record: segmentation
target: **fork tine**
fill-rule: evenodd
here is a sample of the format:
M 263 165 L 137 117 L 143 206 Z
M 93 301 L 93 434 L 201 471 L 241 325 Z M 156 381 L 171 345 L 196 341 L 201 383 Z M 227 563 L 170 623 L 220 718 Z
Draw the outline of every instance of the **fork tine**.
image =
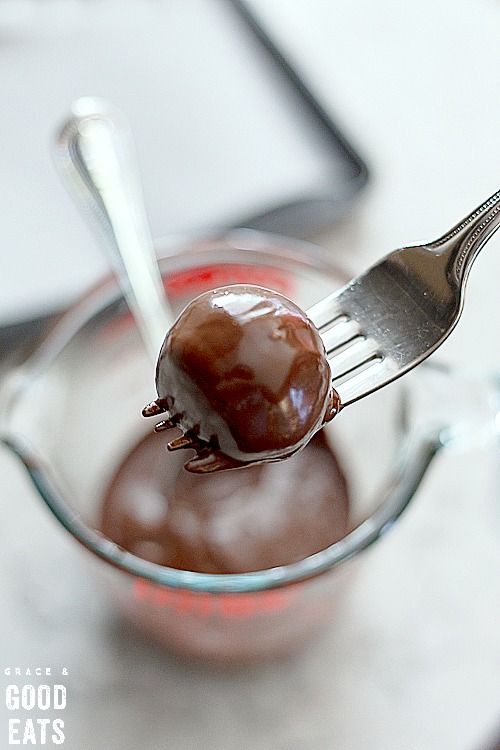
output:
M 399 369 L 396 361 L 391 358 L 385 357 L 381 358 L 376 356 L 369 362 L 363 363 L 360 367 L 353 371 L 342 376 L 337 380 L 333 378 L 333 386 L 340 396 L 342 405 L 345 406 L 355 401 L 382 386 L 397 376 Z
M 329 358 L 333 381 L 350 372 L 361 367 L 367 362 L 373 360 L 378 354 L 378 358 L 382 359 L 379 346 L 375 340 L 360 336 L 347 348 Z
M 338 296 L 342 290 L 338 290 L 338 291 L 330 295 L 314 305 L 307 310 L 307 314 L 318 329 L 326 329 L 331 322 L 343 315 L 343 311 L 337 300 Z
M 322 338 L 328 355 L 340 347 L 343 346 L 360 334 L 361 330 L 359 324 L 354 320 L 345 319 L 345 317 L 327 328 L 320 329 L 320 333 Z

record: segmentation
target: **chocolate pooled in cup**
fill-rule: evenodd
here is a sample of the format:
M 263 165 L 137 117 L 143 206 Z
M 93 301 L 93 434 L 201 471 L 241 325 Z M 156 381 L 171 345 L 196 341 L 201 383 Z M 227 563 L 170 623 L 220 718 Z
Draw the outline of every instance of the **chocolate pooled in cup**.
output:
M 243 573 L 296 563 L 343 538 L 349 532 L 349 494 L 346 480 L 336 457 L 325 438 L 324 432 L 319 431 L 305 448 L 288 461 L 252 466 L 242 471 L 219 472 L 203 476 L 184 471 L 179 455 L 172 455 L 170 461 L 165 460 L 165 444 L 159 435 L 151 433 L 136 445 L 120 464 L 105 493 L 99 530 L 121 547 L 150 562 L 174 568 L 205 573 L 226 574 Z

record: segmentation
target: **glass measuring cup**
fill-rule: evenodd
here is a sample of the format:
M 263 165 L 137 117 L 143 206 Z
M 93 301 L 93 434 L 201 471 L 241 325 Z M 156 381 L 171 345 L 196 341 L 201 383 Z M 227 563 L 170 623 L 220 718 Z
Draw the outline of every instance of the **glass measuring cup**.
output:
M 193 656 L 224 661 L 247 661 L 285 654 L 294 649 L 331 616 L 361 553 L 390 527 L 407 505 L 441 444 L 436 430 L 414 430 L 413 419 L 404 419 L 402 381 L 351 407 L 334 421 L 327 434 L 340 458 L 350 489 L 350 533 L 335 544 L 296 563 L 275 568 L 234 574 L 208 574 L 162 567 L 125 551 L 98 530 L 104 492 L 116 469 L 132 447 L 153 429 L 141 416 L 141 410 L 154 394 L 153 369 L 144 351 L 132 317 L 113 278 L 98 285 L 63 315 L 27 362 L 8 376 L 1 390 L 1 432 L 3 442 L 20 457 L 42 499 L 65 528 L 92 554 L 88 557 L 125 614 L 147 632 L 162 640 L 167 647 Z M 167 293 L 176 312 L 201 291 L 230 283 L 255 283 L 277 289 L 306 309 L 345 280 L 318 251 L 254 232 L 239 231 L 218 239 L 164 249 L 161 266 Z

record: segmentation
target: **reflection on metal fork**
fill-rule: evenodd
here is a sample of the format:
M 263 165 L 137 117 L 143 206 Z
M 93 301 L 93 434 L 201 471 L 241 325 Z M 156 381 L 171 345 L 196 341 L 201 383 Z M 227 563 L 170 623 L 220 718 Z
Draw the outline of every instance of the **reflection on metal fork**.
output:
M 455 326 L 462 312 L 465 286 L 471 266 L 481 249 L 500 225 L 500 191 L 498 191 L 446 234 L 436 241 L 407 247 L 394 251 L 364 273 L 308 310 L 308 315 L 318 328 L 324 341 L 332 371 L 332 379 L 344 406 L 369 394 L 403 374 L 428 357 L 448 336 Z

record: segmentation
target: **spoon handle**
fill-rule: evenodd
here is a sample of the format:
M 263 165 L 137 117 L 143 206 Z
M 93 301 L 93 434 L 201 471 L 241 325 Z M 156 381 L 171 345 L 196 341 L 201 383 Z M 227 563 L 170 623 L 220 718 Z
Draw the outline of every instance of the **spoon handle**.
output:
M 124 116 L 101 99 L 82 98 L 72 104 L 72 115 L 63 125 L 56 137 L 55 158 L 63 180 L 80 208 L 97 234 L 113 268 L 123 293 L 136 320 L 140 332 L 152 360 L 156 361 L 163 338 L 173 322 L 173 317 L 167 301 L 146 216 L 132 134 Z

